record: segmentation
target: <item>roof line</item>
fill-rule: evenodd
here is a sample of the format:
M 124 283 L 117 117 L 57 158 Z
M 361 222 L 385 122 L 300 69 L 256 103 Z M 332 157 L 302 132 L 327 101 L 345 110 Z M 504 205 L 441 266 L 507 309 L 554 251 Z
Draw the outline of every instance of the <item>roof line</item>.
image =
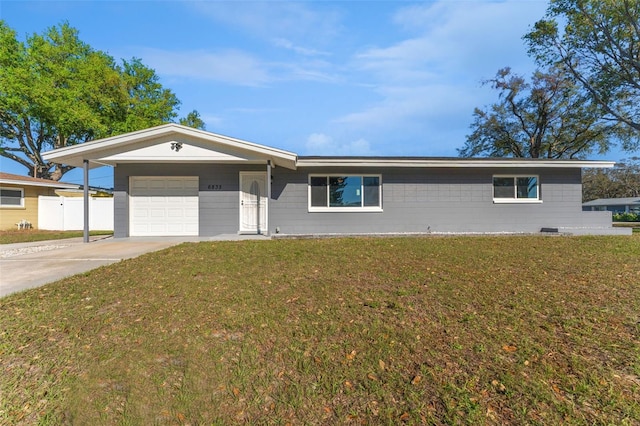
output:
M 411 167 L 508 167 L 512 166 L 549 167 L 572 167 L 581 168 L 585 167 L 604 168 L 614 167 L 615 162 L 598 160 L 564 160 L 517 158 L 471 158 L 449 157 L 333 157 L 311 156 L 298 157 L 297 166 L 302 167 L 336 166 L 363 167 L 388 166 Z

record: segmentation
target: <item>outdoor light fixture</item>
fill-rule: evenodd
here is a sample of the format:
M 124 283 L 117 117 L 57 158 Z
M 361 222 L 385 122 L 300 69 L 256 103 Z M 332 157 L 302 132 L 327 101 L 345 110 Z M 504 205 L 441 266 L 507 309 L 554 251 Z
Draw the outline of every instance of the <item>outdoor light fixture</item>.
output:
M 182 148 L 182 143 L 180 142 L 172 142 L 171 145 L 171 150 L 173 150 L 177 152 Z

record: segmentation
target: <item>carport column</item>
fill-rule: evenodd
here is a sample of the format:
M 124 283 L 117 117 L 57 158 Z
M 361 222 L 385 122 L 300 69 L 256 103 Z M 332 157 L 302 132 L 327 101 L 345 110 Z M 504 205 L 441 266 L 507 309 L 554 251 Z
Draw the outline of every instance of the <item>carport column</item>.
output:
M 266 210 L 267 236 L 269 233 L 269 211 L 271 195 L 271 181 L 272 165 L 271 160 L 267 160 L 267 180 L 266 184 L 267 188 L 267 201 Z
M 84 180 L 84 242 L 87 243 L 89 242 L 89 160 L 85 159 L 83 160 Z

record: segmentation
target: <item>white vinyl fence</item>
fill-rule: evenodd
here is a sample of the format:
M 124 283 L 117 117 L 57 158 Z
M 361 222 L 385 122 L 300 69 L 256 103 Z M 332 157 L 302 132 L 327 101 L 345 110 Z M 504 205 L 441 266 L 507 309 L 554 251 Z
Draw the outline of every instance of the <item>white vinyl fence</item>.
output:
M 39 196 L 38 203 L 38 228 L 45 230 L 84 230 L 84 197 L 40 196 Z M 89 197 L 89 230 L 114 230 L 114 210 L 112 197 Z

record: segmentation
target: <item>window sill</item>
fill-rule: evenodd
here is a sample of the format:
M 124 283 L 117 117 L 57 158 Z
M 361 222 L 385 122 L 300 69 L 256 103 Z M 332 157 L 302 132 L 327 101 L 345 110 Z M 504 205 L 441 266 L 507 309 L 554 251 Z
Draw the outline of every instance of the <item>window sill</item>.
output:
M 369 212 L 381 212 L 384 210 L 379 207 L 309 207 L 307 212 L 321 212 L 338 213 L 351 212 L 349 213 L 362 212 L 360 213 Z
M 20 210 L 24 210 L 27 209 L 23 206 L 12 206 L 6 205 L 8 206 L 0 205 L 0 209 L 7 209 Z
M 493 203 L 496 204 L 541 204 L 543 201 L 539 199 L 493 199 Z

